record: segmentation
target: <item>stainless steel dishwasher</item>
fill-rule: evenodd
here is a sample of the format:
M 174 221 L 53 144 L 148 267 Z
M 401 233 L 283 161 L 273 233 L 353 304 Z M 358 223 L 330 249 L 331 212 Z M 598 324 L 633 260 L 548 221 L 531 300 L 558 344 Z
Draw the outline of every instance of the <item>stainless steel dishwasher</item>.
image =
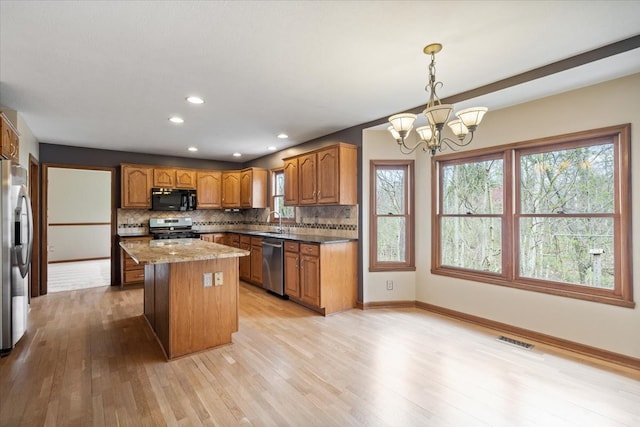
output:
M 262 243 L 263 255 L 262 265 L 263 271 L 263 287 L 267 290 L 281 296 L 284 296 L 284 278 L 283 273 L 284 269 L 283 240 L 274 238 L 265 238 Z

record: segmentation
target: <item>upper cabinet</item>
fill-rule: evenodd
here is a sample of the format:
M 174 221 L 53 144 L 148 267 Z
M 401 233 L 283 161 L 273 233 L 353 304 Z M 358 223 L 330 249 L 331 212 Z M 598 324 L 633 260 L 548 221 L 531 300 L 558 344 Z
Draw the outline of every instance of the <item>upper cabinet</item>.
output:
M 173 188 L 175 185 L 175 169 L 171 168 L 153 168 L 153 187 L 168 188 Z
M 284 159 L 286 172 L 287 165 L 290 169 L 290 176 L 285 175 L 285 204 L 292 205 L 357 205 L 357 147 L 340 143 L 294 157 Z M 297 181 L 293 171 L 297 160 Z M 297 187 L 298 199 L 295 203 L 294 193 Z M 290 195 L 288 201 L 286 194 Z
M 147 209 L 151 207 L 151 191 L 153 180 L 153 168 L 148 166 L 139 165 L 123 164 L 121 167 L 121 208 L 128 208 Z
M 222 171 L 198 171 L 196 175 L 197 179 L 196 193 L 197 195 L 197 209 L 218 209 L 222 208 Z
M 240 197 L 240 179 L 241 171 L 222 171 L 222 208 L 241 208 Z
M 177 169 L 175 171 L 175 187 L 183 189 L 197 189 L 197 183 L 196 178 L 197 174 L 195 170 Z
M 153 187 L 167 188 L 196 189 L 196 172 L 193 170 L 166 168 L 153 168 Z
M 288 206 L 295 206 L 299 204 L 298 175 L 298 157 L 285 160 L 283 170 L 285 183 L 284 196 L 284 204 Z
M 0 154 L 3 158 L 19 162 L 19 134 L 4 114 L 0 114 Z
M 240 207 L 245 208 L 267 208 L 267 170 L 258 168 L 249 168 L 241 171 L 240 176 Z

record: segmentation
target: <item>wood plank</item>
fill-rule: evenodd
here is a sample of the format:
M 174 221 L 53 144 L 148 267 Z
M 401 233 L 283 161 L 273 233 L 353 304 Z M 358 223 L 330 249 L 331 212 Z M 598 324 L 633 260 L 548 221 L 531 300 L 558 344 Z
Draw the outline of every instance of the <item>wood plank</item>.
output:
M 324 318 L 290 301 L 281 300 L 252 285 L 240 286 L 240 327 L 230 344 L 167 362 L 143 317 L 143 289 L 118 290 L 108 287 L 50 294 L 32 300 L 28 332 L 11 354 L 0 360 L 0 426 L 148 425 L 301 426 L 433 425 L 438 426 L 523 426 L 640 425 L 640 371 L 610 365 L 535 342 L 535 348 L 527 351 L 498 342 L 494 331 L 414 308 L 382 308 L 374 310 L 349 310 Z

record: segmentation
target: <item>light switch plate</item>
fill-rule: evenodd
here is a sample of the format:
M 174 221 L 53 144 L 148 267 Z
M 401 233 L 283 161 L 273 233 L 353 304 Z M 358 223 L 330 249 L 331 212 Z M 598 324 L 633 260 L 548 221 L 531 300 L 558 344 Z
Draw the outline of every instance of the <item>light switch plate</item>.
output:
M 215 286 L 221 286 L 223 283 L 223 272 L 219 271 L 217 272 L 215 272 Z

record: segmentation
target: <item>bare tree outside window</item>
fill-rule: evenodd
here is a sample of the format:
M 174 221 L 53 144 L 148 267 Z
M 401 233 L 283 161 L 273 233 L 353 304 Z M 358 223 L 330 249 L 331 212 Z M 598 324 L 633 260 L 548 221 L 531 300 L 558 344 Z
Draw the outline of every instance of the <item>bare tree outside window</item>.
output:
M 432 250 L 432 273 L 628 307 L 635 306 L 632 295 L 630 126 L 622 125 L 493 148 L 439 156 L 434 163 L 432 191 L 435 195 Z
M 406 161 L 371 161 L 371 213 L 370 217 L 371 235 L 370 270 L 392 270 L 415 269 L 413 251 L 412 235 L 413 225 L 413 164 Z

